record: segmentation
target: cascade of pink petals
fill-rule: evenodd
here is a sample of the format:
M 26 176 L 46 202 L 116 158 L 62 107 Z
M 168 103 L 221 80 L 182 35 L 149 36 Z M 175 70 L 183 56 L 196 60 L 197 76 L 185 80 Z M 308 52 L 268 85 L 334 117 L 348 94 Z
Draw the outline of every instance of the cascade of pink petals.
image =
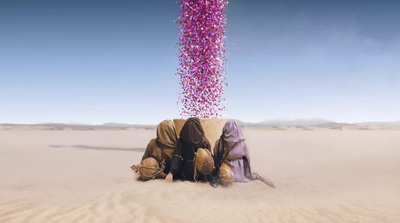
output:
M 225 49 L 224 36 L 226 28 L 226 14 L 227 0 L 180 0 L 180 5 L 179 16 L 177 21 L 180 25 L 179 52 L 179 67 L 176 74 L 180 76 L 180 87 L 181 85 L 179 100 L 182 104 L 181 116 L 186 116 L 204 118 L 212 118 L 220 116 L 220 111 L 226 109 L 222 104 L 223 89 L 225 82 L 225 77 L 226 71 L 224 68 L 225 60 Z

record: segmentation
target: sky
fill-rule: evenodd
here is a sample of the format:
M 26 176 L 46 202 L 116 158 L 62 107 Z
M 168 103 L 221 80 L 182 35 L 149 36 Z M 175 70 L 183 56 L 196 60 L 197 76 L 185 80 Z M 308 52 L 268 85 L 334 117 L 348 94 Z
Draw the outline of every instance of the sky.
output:
M 180 103 L 178 105 L 179 76 L 175 75 L 178 66 L 177 47 L 179 27 L 175 20 L 178 16 L 179 4 L 174 0 L 116 0 L 112 1 L 92 0 L 0 0 L 0 123 L 44 123 L 53 122 L 98 124 L 110 122 L 146 124 L 155 124 L 165 119 L 179 118 Z M 338 0 L 334 1 L 308 0 L 230 0 L 227 10 L 226 50 L 228 62 L 226 68 L 228 85 L 224 91 L 226 110 L 223 117 L 252 122 L 275 119 L 323 118 L 339 122 L 388 121 L 400 120 L 400 1 L 377 0 Z

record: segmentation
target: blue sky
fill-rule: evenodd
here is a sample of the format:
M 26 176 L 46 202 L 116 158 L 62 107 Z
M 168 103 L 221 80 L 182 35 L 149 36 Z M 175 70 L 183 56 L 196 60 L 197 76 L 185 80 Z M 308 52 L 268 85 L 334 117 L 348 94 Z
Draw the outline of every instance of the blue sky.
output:
M 57 122 L 98 124 L 108 122 L 154 124 L 164 119 L 179 118 L 178 90 L 179 77 L 175 75 L 178 64 L 176 44 L 178 40 L 178 25 L 174 21 L 178 15 L 178 5 L 174 0 L 138 1 L 118 0 L 114 1 L 40 0 L 0 0 L 0 123 L 28 123 Z M 228 7 L 227 50 L 227 81 L 229 85 L 225 90 L 226 110 L 223 116 L 252 122 L 280 118 L 322 118 L 346 122 L 400 120 L 400 1 L 367 1 L 341 0 L 331 1 L 259 0 L 255 1 L 231 0 Z

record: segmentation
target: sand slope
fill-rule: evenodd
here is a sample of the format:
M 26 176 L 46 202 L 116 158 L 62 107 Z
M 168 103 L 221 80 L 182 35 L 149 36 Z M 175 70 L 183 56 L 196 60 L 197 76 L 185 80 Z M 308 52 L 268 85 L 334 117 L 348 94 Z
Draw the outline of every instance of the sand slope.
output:
M 121 130 L 102 130 L 80 131 L 76 130 L 46 131 L 26 128 L 17 130 L 0 130 L 0 222 L 264 222 L 400 222 L 400 131 L 392 130 L 349 131 L 329 130 L 302 131 L 298 130 L 275 131 L 255 129 L 244 129 L 251 152 L 253 168 L 256 172 L 273 180 L 278 188 L 273 190 L 259 182 L 238 183 L 228 188 L 219 187 L 214 189 L 205 183 L 177 182 L 169 183 L 159 180 L 148 182 L 138 182 L 129 168 L 132 164 L 139 162 L 147 143 L 155 134 L 154 130 L 135 129 Z

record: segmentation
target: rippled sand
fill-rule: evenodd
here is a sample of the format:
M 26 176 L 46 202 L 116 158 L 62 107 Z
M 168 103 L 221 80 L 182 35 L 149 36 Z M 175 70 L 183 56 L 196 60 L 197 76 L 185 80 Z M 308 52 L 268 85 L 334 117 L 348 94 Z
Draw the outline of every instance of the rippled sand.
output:
M 259 182 L 237 183 L 228 188 L 213 188 L 205 183 L 177 182 L 169 183 L 159 180 L 148 182 L 138 182 L 129 167 L 139 162 L 148 141 L 156 135 L 154 130 L 135 129 L 121 130 L 99 130 L 81 131 L 75 130 L 53 131 L 24 128 L 16 129 L 0 130 L 0 222 L 217 222 L 364 222 L 400 222 L 400 130 L 350 130 L 346 131 L 334 130 L 267 130 L 245 129 L 244 133 L 251 152 L 253 170 L 272 180 L 276 184 L 277 189 L 270 188 Z

